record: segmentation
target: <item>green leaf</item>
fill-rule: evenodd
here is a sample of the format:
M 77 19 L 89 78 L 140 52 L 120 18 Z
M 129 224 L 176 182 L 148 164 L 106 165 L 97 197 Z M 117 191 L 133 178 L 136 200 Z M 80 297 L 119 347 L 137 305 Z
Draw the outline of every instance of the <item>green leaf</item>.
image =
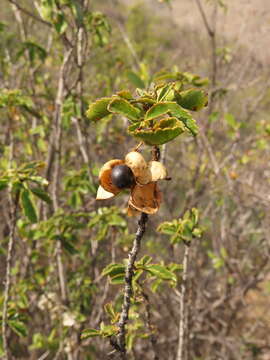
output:
M 134 273 L 133 282 L 137 282 L 139 278 L 143 275 L 143 270 L 138 268 L 140 267 L 138 266 L 137 270 L 134 271 Z
M 114 308 L 113 309 L 113 305 L 112 303 L 109 303 L 105 304 L 104 308 L 106 312 L 110 317 L 111 318 L 111 322 L 112 324 L 116 323 L 119 319 L 120 314 L 116 312 Z
M 58 34 L 63 34 L 66 30 L 68 26 L 68 24 L 63 13 L 57 13 L 53 22 L 55 28 Z
M 196 122 L 188 112 L 176 103 L 174 102 L 159 102 L 151 107 L 146 113 L 145 116 L 145 120 L 153 120 L 158 117 L 167 114 L 169 114 L 174 117 L 183 122 L 186 128 L 190 131 L 192 135 L 196 136 L 198 132 L 198 128 Z
M 150 264 L 152 265 L 147 265 L 143 268 L 147 271 L 152 275 L 153 275 L 163 280 L 171 280 L 175 282 L 177 281 L 177 278 L 175 274 L 167 269 L 165 266 L 158 264 Z
M 138 98 L 133 102 L 144 104 L 142 105 L 150 105 L 148 104 L 152 105 L 156 103 L 156 102 L 153 98 L 146 96 L 142 96 Z
M 125 274 L 117 274 L 117 275 L 110 277 L 110 280 L 111 284 L 115 285 L 119 285 L 124 283 L 125 278 Z
M 110 218 L 107 220 L 107 224 L 111 226 L 116 226 L 125 228 L 126 226 L 126 221 L 120 216 L 116 214 L 112 214 Z
M 194 226 L 198 224 L 199 218 L 199 212 L 197 208 L 192 208 L 191 211 L 191 216 Z
M 91 11 L 86 15 L 85 19 L 85 23 L 88 30 L 92 35 L 92 41 L 94 45 L 102 47 L 107 44 L 109 43 L 109 38 L 111 31 L 111 27 L 107 19 L 106 15 L 100 12 L 95 12 Z
M 83 330 L 83 331 L 81 335 L 81 339 L 84 340 L 91 337 L 101 336 L 101 332 L 99 330 L 93 329 L 87 329 Z
M 137 74 L 132 71 L 128 71 L 127 74 L 127 76 L 129 80 L 132 84 L 138 88 L 144 89 L 146 87 L 143 81 Z
M 29 219 L 31 223 L 36 223 L 38 220 L 37 214 L 34 206 L 30 198 L 30 194 L 29 190 L 25 189 L 23 189 L 20 195 L 21 202 L 22 206 L 25 216 Z
M 1 179 L 0 180 L 0 191 L 6 188 L 8 185 L 9 180 L 7 178 L 3 178 Z
M 48 183 L 47 179 L 44 178 L 40 176 L 29 176 L 28 180 L 29 180 L 38 184 L 38 185 L 47 186 L 48 184 Z
M 34 62 L 36 58 L 37 58 L 42 61 L 44 61 L 45 60 L 47 56 L 47 52 L 43 47 L 36 43 L 29 41 L 27 41 L 22 43 L 22 48 L 18 51 L 17 55 L 18 59 L 20 57 L 27 51 L 28 54 L 31 62 Z
M 161 71 L 155 74 L 154 79 L 155 82 L 157 82 L 165 80 L 176 80 L 174 79 L 178 78 L 178 74 L 177 73 L 169 72 L 165 70 L 166 71 Z
M 100 325 L 100 332 L 103 337 L 107 337 L 115 335 L 118 333 L 119 329 L 117 326 L 113 325 L 106 325 L 102 322 Z
M 185 126 L 190 132 L 193 136 L 196 136 L 198 133 L 198 127 L 195 120 L 192 117 L 187 111 L 183 109 L 178 105 L 174 103 L 174 105 L 171 105 L 171 107 L 170 111 L 171 115 L 176 117 L 181 121 L 183 122 Z
M 71 1 L 70 6 L 72 10 L 78 24 L 82 24 L 83 22 L 83 15 L 84 15 L 82 7 L 79 1 L 75 0 L 76 1 Z
M 124 90 L 120 91 L 116 93 L 117 95 L 118 96 L 127 100 L 132 100 L 133 98 L 131 93 L 127 90 Z
M 20 91 L 22 90 L 14 89 L 9 90 L 5 89 L 1 89 L 3 90 L 0 90 L 0 108 L 6 107 L 21 106 L 26 106 L 31 107 L 32 103 L 32 101 L 30 97 L 23 95 L 24 94 Z
M 121 115 L 125 116 L 131 120 L 136 122 L 140 120 L 141 116 L 141 111 L 137 108 L 129 103 L 128 101 L 122 98 L 114 98 L 110 103 L 108 107 L 108 110 L 113 113 L 121 114 Z
M 41 161 L 29 161 L 31 162 L 23 163 L 19 168 L 20 171 L 26 172 L 26 170 L 34 170 L 43 169 L 45 167 L 45 163 Z M 48 182 L 47 183 L 48 185 Z
M 141 265 L 145 265 L 149 263 L 152 259 L 152 257 L 147 255 L 143 256 L 136 264 L 136 267 L 139 267 Z
M 53 201 L 51 199 L 49 195 L 50 194 L 48 194 L 41 188 L 30 188 L 30 191 L 37 197 L 49 204 Z
M 182 264 L 172 263 L 169 265 L 169 270 L 173 272 L 179 271 L 178 272 L 183 270 L 183 266 Z
M 227 112 L 224 116 L 225 119 L 227 123 L 232 129 L 237 130 L 239 129 L 240 125 L 236 120 L 234 116 L 232 114 L 228 113 Z
M 174 95 L 173 84 L 168 84 L 158 89 L 157 92 L 158 96 L 157 97 L 157 101 L 159 102 L 164 100 L 165 101 L 172 101 L 174 99 Z
M 204 91 L 195 89 L 190 89 L 188 90 L 179 92 L 176 97 L 177 103 L 184 108 L 190 110 L 194 111 L 198 111 L 207 105 L 208 102 L 208 98 Z
M 110 98 L 101 98 L 90 105 L 86 113 L 87 118 L 91 121 L 97 121 L 101 119 L 110 114 L 110 112 L 107 108 L 112 99 Z
M 0 23 L 0 32 L 3 32 L 5 29 L 7 25 L 5 23 L 1 22 Z
M 119 274 L 125 274 L 125 266 L 122 264 L 110 264 L 104 268 L 102 272 L 102 276 L 108 276 L 112 277 Z
M 2 357 L 4 355 L 3 340 L 2 336 L 0 334 L 0 356 Z
M 145 120 L 152 120 L 156 118 L 165 114 L 169 113 L 170 109 L 170 105 L 175 104 L 172 102 L 159 102 L 151 107 L 146 113 L 145 116 Z
M 207 78 L 200 78 L 198 75 L 196 78 L 195 76 L 192 82 L 192 84 L 198 87 L 207 86 L 209 83 L 209 79 Z
M 194 85 L 198 87 L 204 86 L 209 84 L 209 79 L 207 78 L 201 78 L 200 76 L 196 75 L 193 74 L 188 72 L 185 72 L 181 74 L 181 75 L 183 79 L 186 83 Z
M 66 239 L 67 238 L 62 237 L 61 240 L 61 242 L 63 246 L 64 250 L 68 251 L 66 252 L 72 255 L 78 254 L 79 252 L 71 242 Z
M 143 140 L 146 144 L 151 145 L 159 145 L 164 144 L 172 140 L 178 136 L 185 131 L 184 125 L 176 118 L 166 118 L 158 121 L 153 128 L 148 126 L 142 127 L 132 125 L 128 128 L 128 132 L 133 136 Z M 144 122 L 145 126 L 148 122 Z
M 157 278 L 151 285 L 151 288 L 152 292 L 156 293 L 158 289 L 162 283 L 163 281 L 161 279 Z
M 21 337 L 23 337 L 27 336 L 28 333 L 25 324 L 20 321 L 16 320 L 9 320 L 8 323 L 9 325 L 15 333 Z

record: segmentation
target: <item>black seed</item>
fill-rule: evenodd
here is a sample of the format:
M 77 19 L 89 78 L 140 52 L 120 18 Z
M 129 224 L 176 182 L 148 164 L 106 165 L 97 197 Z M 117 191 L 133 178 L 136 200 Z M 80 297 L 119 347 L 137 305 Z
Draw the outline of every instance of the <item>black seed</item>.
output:
M 111 178 L 113 185 L 114 185 L 120 189 L 129 188 L 133 185 L 135 181 L 134 176 L 130 168 L 126 165 L 116 165 L 112 170 L 111 174 Z

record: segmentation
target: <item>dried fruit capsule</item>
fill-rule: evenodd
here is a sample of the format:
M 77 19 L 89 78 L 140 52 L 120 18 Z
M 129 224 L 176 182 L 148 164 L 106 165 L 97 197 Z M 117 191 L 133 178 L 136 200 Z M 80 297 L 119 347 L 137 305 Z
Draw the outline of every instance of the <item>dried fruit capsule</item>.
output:
M 139 152 L 133 151 L 131 152 L 130 152 L 126 155 L 125 160 L 126 165 L 131 168 L 132 171 L 135 176 L 136 177 L 140 176 L 147 167 L 147 164 L 143 157 Z
M 118 165 L 114 167 L 113 168 L 111 172 L 111 178 L 113 185 L 114 185 L 120 189 L 129 188 L 133 185 L 135 181 L 133 173 L 130 168 L 126 165 Z

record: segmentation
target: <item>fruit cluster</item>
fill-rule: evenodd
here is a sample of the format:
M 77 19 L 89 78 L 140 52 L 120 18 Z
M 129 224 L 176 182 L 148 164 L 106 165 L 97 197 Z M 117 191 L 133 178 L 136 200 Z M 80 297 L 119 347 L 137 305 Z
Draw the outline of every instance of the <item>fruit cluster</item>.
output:
M 131 194 L 128 203 L 128 215 L 132 216 L 142 212 L 149 214 L 153 214 L 157 212 L 160 206 L 161 200 L 161 193 L 156 182 L 159 180 L 166 179 L 167 175 L 167 171 L 163 164 L 158 161 L 151 161 L 147 163 L 142 155 L 137 151 L 131 151 L 126 156 L 124 160 L 116 159 L 111 160 L 105 163 L 101 169 L 99 175 L 100 185 L 97 194 L 97 200 L 110 199 L 119 193 L 124 189 L 130 189 Z

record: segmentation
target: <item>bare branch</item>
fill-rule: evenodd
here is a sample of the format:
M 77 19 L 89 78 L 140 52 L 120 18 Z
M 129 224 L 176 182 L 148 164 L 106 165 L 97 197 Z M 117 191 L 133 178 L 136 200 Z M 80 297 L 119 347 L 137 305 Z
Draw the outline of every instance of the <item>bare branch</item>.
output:
M 206 29 L 208 35 L 210 39 L 211 49 L 212 54 L 211 59 L 211 77 L 210 75 L 211 83 L 211 92 L 209 96 L 209 100 L 208 111 L 209 115 L 212 111 L 212 95 L 213 91 L 216 86 L 217 72 L 217 54 L 216 33 L 216 26 L 217 8 L 217 4 L 215 4 L 213 12 L 213 23 L 211 26 L 207 18 L 207 16 L 201 2 L 201 0 L 195 0 L 199 11 Z
M 132 249 L 129 254 L 128 265 L 127 263 L 125 278 L 125 282 L 124 297 L 120 319 L 118 324 L 119 328 L 119 333 L 117 336 L 117 344 L 114 345 L 117 351 L 119 351 L 123 360 L 127 359 L 126 358 L 126 344 L 125 340 L 126 330 L 126 324 L 128 320 L 129 312 L 133 290 L 132 289 L 132 281 L 134 274 L 134 264 L 136 260 L 138 253 L 140 249 L 141 240 L 145 232 L 146 228 L 146 224 L 148 220 L 148 214 L 142 213 L 138 222 L 138 227 L 134 241 Z
M 120 17 L 119 17 L 115 19 L 121 35 L 123 39 L 126 44 L 128 49 L 134 60 L 137 69 L 140 69 L 140 61 L 135 49 L 131 42 L 129 37 L 122 24 L 121 19 Z M 118 0 L 113 0 L 110 2 L 115 4 L 114 5 L 119 3 Z
M 52 26 L 51 23 L 44 20 L 38 16 L 32 13 L 26 9 L 24 8 L 20 5 L 14 0 L 6 0 L 9 2 L 14 5 L 18 9 L 27 15 L 39 22 L 50 27 Z
M 183 264 L 183 271 L 181 288 L 180 299 L 180 312 L 179 333 L 179 338 L 178 347 L 177 360 L 183 360 L 184 358 L 184 341 L 186 325 L 185 297 L 186 293 L 187 281 L 188 266 L 189 254 L 189 250 L 190 246 L 186 244 L 185 243 L 185 248 Z
M 206 29 L 209 36 L 212 37 L 214 36 L 214 33 L 207 19 L 207 18 L 206 14 L 203 8 L 200 0 L 195 0 L 199 10 L 201 16 L 204 23 Z
M 9 296 L 10 292 L 11 276 L 11 265 L 15 239 L 15 233 L 17 218 L 17 212 L 19 200 L 19 191 L 17 191 L 14 201 L 10 203 L 11 207 L 11 212 L 10 227 L 8 247 L 7 255 L 6 270 L 5 280 L 4 297 L 3 307 L 2 320 L 2 334 L 3 342 L 4 356 L 4 360 L 10 360 L 8 348 L 7 330 L 8 308 Z M 11 192 L 9 197 L 12 197 Z
M 145 300 L 146 316 L 146 322 L 148 329 L 150 333 L 150 340 L 152 348 L 154 355 L 153 359 L 155 360 L 159 360 L 158 352 L 157 347 L 157 338 L 154 333 L 154 327 L 152 323 L 152 315 L 151 308 L 150 304 L 149 297 L 146 292 L 142 291 L 142 294 Z

